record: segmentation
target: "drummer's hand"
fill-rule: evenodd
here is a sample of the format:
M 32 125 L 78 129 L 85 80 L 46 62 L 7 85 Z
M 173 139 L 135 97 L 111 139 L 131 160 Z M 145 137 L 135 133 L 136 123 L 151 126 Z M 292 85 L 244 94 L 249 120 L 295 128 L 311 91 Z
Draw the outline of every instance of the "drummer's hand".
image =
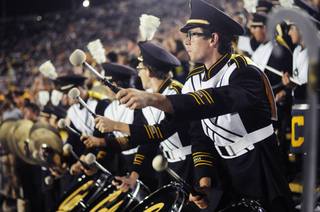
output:
M 116 122 L 106 117 L 101 116 L 97 116 L 95 119 L 95 126 L 100 132 L 105 133 L 114 131 L 114 126 Z
M 189 196 L 189 200 L 190 202 L 194 202 L 200 209 L 204 209 L 208 207 L 208 202 L 205 196 L 195 195 L 194 197 L 191 193 Z M 202 177 L 199 182 L 201 192 L 202 190 L 204 194 L 206 193 L 205 190 L 211 187 L 211 178 L 207 177 Z
M 121 104 L 125 104 L 125 106 L 131 109 L 140 109 L 145 107 L 150 106 L 150 105 L 152 101 L 152 93 L 131 88 L 127 89 L 122 89 L 116 94 L 116 98 L 120 101 Z
M 72 175 L 76 175 L 80 174 L 82 170 L 81 168 L 82 166 L 80 162 L 78 160 L 77 162 L 72 165 L 71 164 L 70 170 L 70 174 Z
M 127 192 L 129 189 L 133 189 L 136 185 L 138 177 L 139 177 L 138 173 L 134 172 L 133 172 L 129 175 L 131 176 L 121 176 L 123 177 L 116 176 L 115 179 L 122 182 L 121 184 L 118 183 L 114 181 L 112 182 L 113 184 L 114 185 L 123 192 Z
M 105 146 L 105 142 L 104 138 L 100 138 L 92 136 L 82 135 L 84 136 L 80 136 L 82 137 L 80 138 L 82 142 L 83 142 L 86 147 L 86 148 L 101 147 Z
M 275 101 L 278 102 L 283 101 L 286 97 L 286 91 L 284 90 L 282 90 L 278 92 L 275 97 Z

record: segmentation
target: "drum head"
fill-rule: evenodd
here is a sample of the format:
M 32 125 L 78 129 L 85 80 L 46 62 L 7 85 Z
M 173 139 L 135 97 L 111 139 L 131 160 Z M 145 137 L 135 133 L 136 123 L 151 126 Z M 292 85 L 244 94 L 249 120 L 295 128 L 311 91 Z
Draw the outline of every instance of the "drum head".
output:
M 182 208 L 185 201 L 185 195 L 183 191 L 181 190 L 179 186 L 173 184 L 169 184 L 169 185 L 164 186 L 151 194 L 142 201 L 134 208 L 130 211 L 133 212 L 153 212 L 155 211 L 160 212 L 164 212 L 171 211 L 174 207 L 175 211 L 180 211 Z

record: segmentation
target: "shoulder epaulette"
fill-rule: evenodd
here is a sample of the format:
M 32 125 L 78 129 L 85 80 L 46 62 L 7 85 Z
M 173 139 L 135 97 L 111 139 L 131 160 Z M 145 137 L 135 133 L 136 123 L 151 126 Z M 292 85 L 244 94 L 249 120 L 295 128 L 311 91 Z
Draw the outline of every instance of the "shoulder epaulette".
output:
M 106 98 L 106 96 L 100 93 L 95 91 L 90 90 L 88 91 L 89 97 L 90 97 L 97 100 L 101 100 Z
M 235 63 L 238 69 L 242 69 L 248 66 L 249 65 L 250 65 L 254 64 L 252 60 L 249 58 L 245 56 L 237 54 L 232 54 L 231 59 L 230 57 L 229 65 L 232 65 L 230 64 Z
M 198 66 L 190 71 L 189 71 L 188 75 L 186 79 L 187 79 L 195 75 L 203 72 L 204 70 L 205 72 L 205 68 L 204 65 L 200 65 L 202 66 Z
M 169 86 L 170 89 L 173 89 L 178 93 L 176 94 L 180 94 L 183 86 L 183 84 L 178 81 L 174 80 L 171 80 L 171 82 Z

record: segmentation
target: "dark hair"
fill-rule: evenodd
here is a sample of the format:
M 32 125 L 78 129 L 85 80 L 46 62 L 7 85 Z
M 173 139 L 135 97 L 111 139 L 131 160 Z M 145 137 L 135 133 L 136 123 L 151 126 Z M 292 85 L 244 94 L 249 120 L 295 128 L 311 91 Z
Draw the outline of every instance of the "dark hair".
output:
M 107 58 L 108 58 L 110 62 L 118 62 L 118 57 L 117 53 L 116 53 L 113 51 L 112 51 L 107 54 Z
M 157 68 L 153 67 L 150 66 L 145 64 L 145 65 L 149 70 L 155 78 L 163 80 L 168 78 L 169 74 L 169 72 L 170 72 L 172 68 L 166 67 L 165 67 L 162 69 L 161 70 Z
M 219 41 L 220 39 L 219 43 L 218 52 L 221 54 L 232 53 L 233 51 L 232 45 L 232 41 L 234 36 L 232 36 L 217 32 L 219 33 L 217 33 L 219 36 Z
M 34 103 L 30 102 L 26 102 L 24 105 L 24 107 L 29 109 L 37 115 L 41 114 L 40 113 L 40 109 L 39 106 Z
M 228 53 L 232 53 L 233 52 L 232 45 L 232 41 L 234 36 L 232 35 L 228 35 L 225 33 L 221 32 L 217 32 L 217 30 L 212 29 L 208 29 L 204 28 L 203 31 L 204 33 L 208 34 L 208 38 L 209 36 L 210 38 L 212 33 L 217 33 L 219 37 L 219 41 L 218 52 L 223 55 L 224 54 Z

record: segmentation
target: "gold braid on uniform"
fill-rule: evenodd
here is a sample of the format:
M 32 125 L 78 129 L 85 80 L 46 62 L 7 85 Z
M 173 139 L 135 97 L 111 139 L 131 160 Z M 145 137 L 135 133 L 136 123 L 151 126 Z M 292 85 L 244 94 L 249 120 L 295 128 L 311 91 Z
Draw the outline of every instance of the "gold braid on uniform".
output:
M 213 155 L 211 153 L 205 152 L 194 152 L 193 154 L 192 152 L 193 164 L 194 162 L 194 167 L 203 166 L 208 166 L 212 167 L 213 165 Z
M 199 106 L 200 105 L 204 105 L 213 104 L 214 102 L 213 98 L 212 97 L 208 92 L 209 91 L 203 90 L 199 90 L 195 92 L 188 93 L 188 95 L 192 96 Z
M 137 153 L 137 155 L 136 153 L 134 159 L 133 164 L 136 165 L 142 165 L 143 161 L 145 157 L 144 155 L 140 154 Z
M 149 140 L 157 139 L 161 139 L 165 138 L 163 136 L 163 134 L 158 126 L 146 125 L 144 125 L 145 130 Z

